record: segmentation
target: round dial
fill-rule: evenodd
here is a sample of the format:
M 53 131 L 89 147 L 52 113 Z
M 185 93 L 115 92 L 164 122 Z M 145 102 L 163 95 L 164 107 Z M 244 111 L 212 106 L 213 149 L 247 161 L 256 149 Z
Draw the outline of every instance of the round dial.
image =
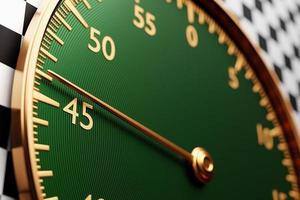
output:
M 13 104 L 14 109 L 13 118 L 17 124 L 13 140 L 13 156 L 21 199 L 110 199 L 218 199 L 230 196 L 231 199 L 299 199 L 299 150 L 294 126 L 274 80 L 248 40 L 218 3 L 203 1 L 196 2 L 176 0 L 156 1 L 137 0 L 133 1 L 101 0 L 58 0 L 45 2 L 35 16 L 27 34 L 18 64 L 18 71 L 15 76 Z

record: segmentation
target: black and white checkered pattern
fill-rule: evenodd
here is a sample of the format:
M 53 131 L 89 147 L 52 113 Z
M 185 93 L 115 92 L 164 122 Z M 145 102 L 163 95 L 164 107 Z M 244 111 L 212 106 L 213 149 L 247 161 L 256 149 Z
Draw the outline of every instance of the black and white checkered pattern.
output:
M 12 162 L 12 157 L 10 149 L 9 135 L 11 90 L 13 77 L 21 43 L 31 19 L 40 3 L 43 0 L 0 0 L 0 119 L 1 117 L 0 124 L 0 200 L 9 200 L 16 199 L 18 195 L 17 192 Z
M 283 93 L 291 103 L 294 110 L 293 114 L 300 129 L 300 0 L 224 0 L 226 7 L 238 16 L 241 26 L 250 39 L 262 49 L 262 56 L 270 67 L 275 71 L 281 82 L 280 87 Z

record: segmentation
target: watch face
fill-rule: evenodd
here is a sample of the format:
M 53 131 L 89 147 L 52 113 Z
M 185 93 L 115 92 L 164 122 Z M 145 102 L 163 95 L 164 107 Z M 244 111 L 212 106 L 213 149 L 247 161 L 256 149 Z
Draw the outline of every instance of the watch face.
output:
M 54 0 L 45 2 L 34 18 L 25 38 L 18 63 L 18 70 L 15 75 L 12 103 L 13 109 L 13 156 L 15 171 L 21 199 L 90 199 L 219 199 L 223 198 L 240 199 L 299 199 L 300 157 L 296 131 L 287 108 L 274 80 L 256 51 L 239 28 L 216 1 L 150 1 L 142 0 L 128 1 L 106 0 Z

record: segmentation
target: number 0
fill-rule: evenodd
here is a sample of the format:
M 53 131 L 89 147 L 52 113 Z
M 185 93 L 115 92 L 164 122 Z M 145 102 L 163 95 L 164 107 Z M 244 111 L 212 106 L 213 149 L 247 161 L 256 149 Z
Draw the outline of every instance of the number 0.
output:
M 105 36 L 102 42 L 103 50 L 103 54 L 106 59 L 110 61 L 114 59 L 115 57 L 116 50 L 115 45 L 115 44 L 112 38 L 108 36 Z M 111 48 L 110 55 L 107 51 L 107 45 L 109 44 Z

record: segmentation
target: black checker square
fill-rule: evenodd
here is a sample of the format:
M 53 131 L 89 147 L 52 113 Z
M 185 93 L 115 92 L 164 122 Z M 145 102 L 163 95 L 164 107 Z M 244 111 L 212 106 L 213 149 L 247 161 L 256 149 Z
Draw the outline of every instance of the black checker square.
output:
M 268 51 L 266 39 L 262 36 L 259 34 L 258 35 L 258 39 L 260 46 L 263 50 Z
M 16 183 L 14 171 L 13 165 L 12 154 L 10 150 L 7 155 L 7 159 L 4 183 L 3 194 L 10 197 L 16 198 L 18 197 L 18 193 Z
M 269 26 L 270 32 L 270 34 L 271 38 L 275 40 L 276 42 L 277 40 L 277 33 L 275 29 L 271 26 Z
M 294 45 L 293 49 L 294 47 L 294 53 L 296 57 L 300 59 L 300 56 L 299 47 L 298 47 Z
M 280 19 L 280 26 L 282 30 L 286 31 L 286 25 L 284 21 L 285 20 Z
M 293 12 L 289 11 L 289 17 L 292 22 L 295 22 L 295 20 Z
M 292 69 L 291 62 L 291 58 L 289 56 L 285 55 L 284 56 L 285 64 L 287 68 Z
M 289 94 L 289 98 L 292 106 L 294 110 L 298 111 L 298 106 L 296 100 L 296 99 L 293 95 Z
M 243 6 L 243 12 L 245 17 L 250 21 L 252 21 L 252 14 L 250 8 L 248 8 L 244 3 Z
M 30 4 L 28 3 L 26 4 L 25 15 L 23 27 L 23 34 L 24 36 L 26 32 L 32 18 L 37 9 L 38 8 L 36 8 Z
M 263 12 L 263 8 L 261 0 L 255 0 L 255 5 L 258 10 L 262 12 Z
M 282 82 L 283 78 L 282 77 L 282 72 L 280 68 L 281 67 L 278 67 L 275 63 L 274 68 L 275 72 L 281 82 Z
M 7 149 L 8 147 L 8 143 L 9 135 L 10 125 L 11 109 L 0 105 L 0 139 L 0 147 Z
M 21 43 L 22 37 L 21 35 L 7 28 L 0 24 L 0 62 L 1 62 L 13 68 L 15 68 Z

